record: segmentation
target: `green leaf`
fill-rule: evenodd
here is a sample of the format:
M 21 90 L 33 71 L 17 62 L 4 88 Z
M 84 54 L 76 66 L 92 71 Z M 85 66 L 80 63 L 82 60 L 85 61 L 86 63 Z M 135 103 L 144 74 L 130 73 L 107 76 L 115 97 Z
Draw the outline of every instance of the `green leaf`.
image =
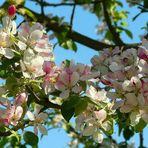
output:
M 74 107 L 69 106 L 69 102 L 67 101 L 66 101 L 62 104 L 61 109 L 61 111 L 62 115 L 67 122 L 69 122 L 69 121 L 72 117 L 74 114 Z
M 23 136 L 25 142 L 30 145 L 33 146 L 37 146 L 38 145 L 38 141 L 39 141 L 37 136 L 32 132 L 28 131 L 26 131 Z
M 125 32 L 129 38 L 130 37 L 132 39 L 133 39 L 133 35 L 132 32 L 126 29 L 122 30 L 125 31 Z
M 128 23 L 126 22 L 121 22 L 120 24 L 123 26 L 127 27 L 128 25 Z
M 142 132 L 142 131 L 146 126 L 147 125 L 145 121 L 142 119 L 140 119 L 140 121 L 134 128 L 136 132 Z
M 128 127 L 126 127 L 123 132 L 123 137 L 124 135 L 125 140 L 129 140 L 134 134 L 134 131 Z
M 70 49 L 76 52 L 77 50 L 77 46 L 76 45 L 72 40 L 68 40 L 67 42 L 67 46 L 69 50 Z
M 61 112 L 65 120 L 69 122 L 70 118 L 71 119 L 75 112 L 75 107 L 78 105 L 81 98 L 78 96 L 70 96 L 67 101 L 63 102 L 63 103 L 61 107 Z
M 68 40 L 64 41 L 59 45 L 66 49 L 71 49 L 71 50 L 76 52 L 77 51 L 77 47 L 75 43 L 71 40 Z
M 19 8 L 17 11 L 24 16 L 25 15 L 26 15 L 32 19 L 34 21 L 36 21 L 37 20 L 35 16 L 31 11 L 26 8 Z
M 80 100 L 79 102 L 75 107 L 75 116 L 79 115 L 80 114 L 84 111 L 85 111 L 86 107 L 87 109 L 88 103 L 88 102 L 84 100 Z

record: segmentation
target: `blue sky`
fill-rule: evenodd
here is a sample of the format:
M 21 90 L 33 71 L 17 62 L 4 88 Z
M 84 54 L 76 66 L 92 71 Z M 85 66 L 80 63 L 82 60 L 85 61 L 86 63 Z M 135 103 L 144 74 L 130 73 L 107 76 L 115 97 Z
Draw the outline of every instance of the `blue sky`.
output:
M 100 38 L 96 35 L 95 28 L 98 22 L 98 19 L 93 15 L 79 7 L 76 8 L 76 13 L 74 19 L 74 23 L 73 29 L 83 34 L 95 39 L 99 39 Z M 55 59 L 57 64 L 66 59 L 73 59 L 77 62 L 85 63 L 86 64 L 90 64 L 90 60 L 93 55 L 97 54 L 97 52 L 82 45 L 78 44 L 78 52 L 76 53 L 72 52 L 74 51 L 69 51 L 65 50 L 58 46 L 56 46 L 55 51 Z M 63 129 L 54 129 L 49 131 L 48 136 L 46 136 L 40 141 L 39 146 L 41 148 L 67 148 L 67 144 L 69 140 L 69 137 L 65 133 Z M 144 31 L 140 29 L 145 24 L 146 20 L 146 15 L 144 15 L 144 14 L 137 18 L 134 24 L 131 20 L 139 11 L 134 8 L 129 8 L 126 4 L 123 9 L 129 10 L 131 13 L 129 16 L 128 20 L 129 26 L 128 28 L 133 32 L 134 36 L 132 40 L 127 37 L 123 32 L 122 37 L 124 41 L 129 43 L 136 42 L 140 42 L 139 35 L 143 35 Z M 66 7 L 52 8 L 45 9 L 46 14 L 51 13 L 52 13 L 59 16 L 63 16 L 65 17 L 65 21 L 69 22 L 70 20 L 71 11 L 71 7 Z M 41 11 L 39 7 L 34 5 L 34 3 L 27 1 L 26 5 L 32 9 L 38 12 Z M 135 142 L 137 147 L 138 144 L 139 146 L 139 135 L 137 134 L 130 140 Z M 145 146 L 148 146 L 148 141 L 146 141 L 146 137 L 148 137 L 148 127 L 144 132 L 145 142 Z M 124 139 L 121 137 L 119 138 L 117 134 L 117 128 L 115 128 L 115 131 L 114 138 L 117 139 L 117 137 L 120 142 Z M 56 3 L 60 2 L 60 0 L 50 0 L 50 3 Z M 18 22 L 20 22 L 22 18 L 20 17 L 19 16 Z M 50 42 L 54 44 L 55 40 Z M 0 1 L 0 5 L 2 2 L 4 1 Z M 125 0 L 123 0 L 124 2 L 125 3 Z

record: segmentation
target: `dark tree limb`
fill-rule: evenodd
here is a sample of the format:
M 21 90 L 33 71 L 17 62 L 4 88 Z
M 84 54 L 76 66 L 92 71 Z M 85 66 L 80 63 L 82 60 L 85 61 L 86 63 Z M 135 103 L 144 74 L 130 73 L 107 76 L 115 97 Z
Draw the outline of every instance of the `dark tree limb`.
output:
M 49 3 L 46 1 L 42 2 L 42 3 L 38 0 L 30 0 L 38 3 L 39 3 L 39 4 L 44 6 L 45 7 L 49 7 L 49 6 L 53 7 L 66 6 L 71 6 L 78 5 L 82 6 L 80 5 L 91 4 L 95 4 L 102 1 L 103 0 L 95 0 L 89 3 L 84 2 L 80 2 L 78 1 L 74 3 L 72 2 L 68 3 L 64 2 L 66 3 L 62 2 L 64 3 Z
M 69 28 L 69 31 L 67 33 L 67 37 L 71 39 L 76 42 L 86 46 L 95 50 L 98 51 L 102 50 L 104 48 L 110 48 L 110 47 L 114 48 L 116 46 L 122 47 L 124 46 L 126 48 L 137 48 L 137 46 L 141 43 L 129 44 L 122 44 L 116 43 L 116 45 L 112 45 L 98 41 L 81 34 L 77 32 L 72 30 L 70 32 L 70 26 L 63 24 L 61 25 L 57 22 L 47 16 L 42 17 L 41 14 L 38 13 L 28 8 L 25 9 L 27 9 L 33 13 L 36 17 L 39 20 L 36 20 L 46 26 L 47 30 L 47 31 L 51 30 L 56 33 L 58 34 L 62 32 L 63 30 L 63 28 Z

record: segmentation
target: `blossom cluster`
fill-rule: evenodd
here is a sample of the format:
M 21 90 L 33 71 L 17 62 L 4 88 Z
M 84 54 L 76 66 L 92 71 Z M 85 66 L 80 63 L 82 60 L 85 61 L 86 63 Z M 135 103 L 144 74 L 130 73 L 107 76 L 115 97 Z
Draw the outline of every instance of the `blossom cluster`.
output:
M 79 98 L 81 102 L 85 102 L 85 105 L 79 106 L 79 101 L 74 104 L 71 104 L 74 110 L 80 110 L 76 115 L 76 129 L 80 131 L 85 136 L 93 136 L 95 141 L 101 143 L 103 140 L 104 133 L 112 134 L 114 121 L 118 111 L 129 114 L 130 124 L 133 126 L 137 125 L 141 119 L 148 124 L 148 40 L 143 37 L 142 44 L 136 49 L 132 48 L 128 49 L 116 47 L 114 49 L 110 48 L 105 49 L 91 59 L 92 66 L 82 64 L 66 60 L 59 66 L 56 65 L 54 61 L 52 47 L 48 42 L 48 36 L 41 24 L 37 23 L 23 22 L 17 31 L 15 23 L 10 16 L 2 18 L 3 25 L 0 30 L 0 55 L 2 66 L 3 66 L 2 60 L 10 61 L 14 60 L 14 61 L 6 71 L 11 70 L 13 77 L 18 70 L 20 75 L 17 79 L 18 90 L 10 96 L 9 83 L 13 82 L 8 80 L 12 78 L 9 73 L 9 78 L 5 77 L 6 83 L 5 85 L 0 87 L 0 126 L 13 127 L 21 125 L 26 123 L 29 126 L 34 126 L 34 131 L 37 135 L 38 129 L 43 134 L 47 134 L 47 130 L 43 124 L 46 124 L 48 120 L 48 115 L 45 110 L 47 105 L 41 107 L 40 102 L 46 101 L 46 102 L 50 101 L 49 96 L 51 95 L 59 99 L 61 104 L 74 98 L 73 96 Z M 47 100 L 40 98 L 41 95 L 46 96 Z M 27 89 L 30 84 L 31 91 Z M 14 68 L 19 66 L 19 70 Z M 36 87 L 32 91 L 32 87 Z
M 120 49 L 117 47 L 112 50 L 110 49 L 104 49 L 104 51 L 100 52 L 100 56 L 95 56 L 92 58 L 92 62 L 93 66 L 96 71 L 100 71 L 100 82 L 104 85 L 109 87 L 109 90 L 106 92 L 110 98 L 112 103 L 112 109 L 115 110 L 119 108 L 121 113 L 130 113 L 131 124 L 134 126 L 135 125 L 139 122 L 141 118 L 147 123 L 148 123 L 148 69 L 148 41 L 145 39 L 142 40 L 142 45 L 139 46 L 138 49 L 131 48 L 131 49 L 124 50 L 124 48 Z

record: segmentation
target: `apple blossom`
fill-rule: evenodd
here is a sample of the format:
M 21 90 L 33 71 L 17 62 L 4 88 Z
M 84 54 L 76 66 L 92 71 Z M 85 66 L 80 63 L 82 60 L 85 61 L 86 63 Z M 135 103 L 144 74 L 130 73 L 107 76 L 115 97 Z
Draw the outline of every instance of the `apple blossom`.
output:
M 47 135 L 47 130 L 46 129 L 42 124 L 47 120 L 48 116 L 47 114 L 42 112 L 40 113 L 39 113 L 41 109 L 41 106 L 37 105 L 36 104 L 34 111 L 34 115 L 32 112 L 28 111 L 26 112 L 28 113 L 26 113 L 30 121 L 33 122 L 34 127 L 34 131 L 37 136 L 38 132 L 38 128 L 39 130 L 42 134 Z

